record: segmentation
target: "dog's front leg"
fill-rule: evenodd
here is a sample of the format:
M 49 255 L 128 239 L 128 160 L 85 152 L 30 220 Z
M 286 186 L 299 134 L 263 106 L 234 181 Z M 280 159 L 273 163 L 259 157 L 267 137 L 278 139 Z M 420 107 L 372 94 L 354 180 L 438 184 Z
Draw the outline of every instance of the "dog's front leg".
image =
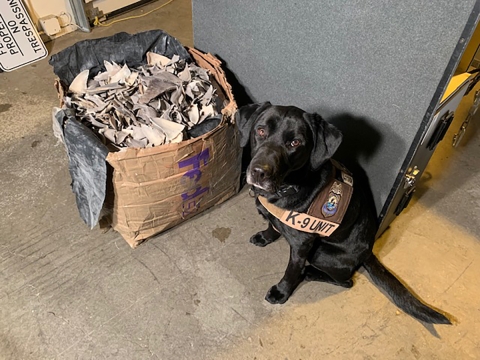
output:
M 285 303 L 303 279 L 303 271 L 308 254 L 312 247 L 313 243 L 304 243 L 298 246 L 294 246 L 290 245 L 290 257 L 288 265 L 284 275 L 280 282 L 276 285 L 272 286 L 268 292 L 265 298 L 269 303 L 276 304 L 281 304 Z
M 260 247 L 263 247 L 273 242 L 279 238 L 281 234 L 277 231 L 275 229 L 269 221 L 268 226 L 266 230 L 258 232 L 250 238 L 250 243 Z

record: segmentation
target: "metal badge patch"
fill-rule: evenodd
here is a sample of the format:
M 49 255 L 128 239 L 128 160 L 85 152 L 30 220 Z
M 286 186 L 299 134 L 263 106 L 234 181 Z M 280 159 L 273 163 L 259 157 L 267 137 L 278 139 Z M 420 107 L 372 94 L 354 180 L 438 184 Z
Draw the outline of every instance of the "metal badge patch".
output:
M 341 173 L 342 179 L 344 182 L 345 183 L 350 186 L 353 186 L 353 180 L 352 176 L 349 175 L 343 171 Z
M 338 206 L 340 202 L 342 194 L 342 186 L 340 182 L 335 181 L 332 186 L 329 192 L 327 200 L 322 207 L 322 213 L 325 218 L 335 215 L 338 209 Z

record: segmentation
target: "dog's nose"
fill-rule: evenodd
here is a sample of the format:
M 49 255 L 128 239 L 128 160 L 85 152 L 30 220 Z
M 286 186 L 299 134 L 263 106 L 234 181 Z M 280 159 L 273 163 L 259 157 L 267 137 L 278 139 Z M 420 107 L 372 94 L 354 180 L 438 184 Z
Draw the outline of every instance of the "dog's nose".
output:
M 257 166 L 252 168 L 252 175 L 256 183 L 262 183 L 267 177 L 268 179 L 268 169 L 267 169 L 263 167 Z
M 258 167 L 256 167 L 252 170 L 254 178 L 258 181 L 259 179 L 260 181 L 263 180 L 265 177 L 265 172 L 262 168 Z

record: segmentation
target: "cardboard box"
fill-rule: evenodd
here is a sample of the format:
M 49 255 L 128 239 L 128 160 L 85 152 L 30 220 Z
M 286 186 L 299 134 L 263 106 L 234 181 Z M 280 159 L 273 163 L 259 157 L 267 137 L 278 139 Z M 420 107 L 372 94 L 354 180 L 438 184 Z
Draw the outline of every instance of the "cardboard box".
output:
M 189 53 L 198 65 L 209 70 L 212 82 L 224 104 L 221 123 L 213 130 L 199 137 L 181 142 L 143 149 L 129 148 L 116 152 L 108 152 L 105 159 L 113 169 L 111 175 L 107 177 L 105 207 L 110 209 L 111 225 L 133 248 L 149 237 L 173 227 L 215 205 L 223 202 L 238 192 L 240 184 L 241 152 L 234 124 L 235 113 L 237 108 L 230 86 L 221 67 L 221 62 L 211 54 L 205 54 L 195 49 L 188 49 Z M 57 79 L 56 86 L 60 98 L 63 98 L 64 85 Z M 69 126 L 67 119 L 63 125 L 64 129 Z M 72 175 L 72 162 L 70 157 L 70 169 Z M 79 202 L 77 195 L 77 204 L 81 213 Z M 72 152 L 67 145 L 67 151 Z M 112 200 L 109 195 L 114 195 Z

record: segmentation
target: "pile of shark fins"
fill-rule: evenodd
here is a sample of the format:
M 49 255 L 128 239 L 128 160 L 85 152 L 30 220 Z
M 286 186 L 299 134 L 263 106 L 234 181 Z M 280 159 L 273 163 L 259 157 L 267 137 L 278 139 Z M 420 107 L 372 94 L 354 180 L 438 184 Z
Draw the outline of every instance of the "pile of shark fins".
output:
M 219 102 L 215 89 L 209 79 L 209 74 L 207 70 L 185 61 L 174 55 L 171 59 L 149 51 L 146 55 L 147 63 L 136 68 L 129 68 L 127 64 L 122 66 L 112 62 L 104 61 L 105 71 L 101 71 L 92 78 L 89 70 L 84 70 L 77 75 L 70 85 L 63 100 L 66 106 L 75 110 L 76 117 L 98 134 L 105 142 L 119 149 L 128 147 L 145 148 L 180 142 L 189 138 L 197 136 L 214 128 L 220 123 Z

